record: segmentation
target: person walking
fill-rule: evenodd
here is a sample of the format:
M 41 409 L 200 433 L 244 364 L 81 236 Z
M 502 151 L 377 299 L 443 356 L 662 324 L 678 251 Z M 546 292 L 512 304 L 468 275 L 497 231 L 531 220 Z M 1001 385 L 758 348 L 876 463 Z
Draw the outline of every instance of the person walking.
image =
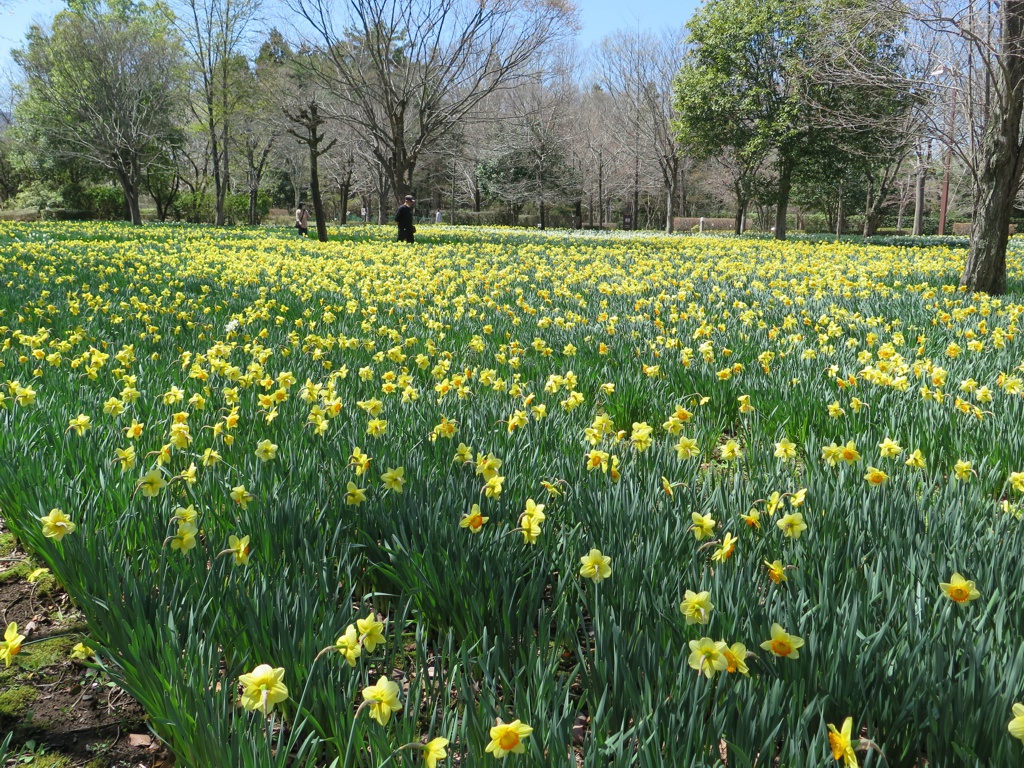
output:
M 295 214 L 296 218 L 295 225 L 300 236 L 308 237 L 308 223 L 309 215 L 304 202 L 301 202 L 298 207 Z
M 403 242 L 414 243 L 415 228 L 413 224 L 413 212 L 415 204 L 415 200 L 412 195 L 406 195 L 403 203 L 398 209 L 395 215 L 395 220 L 398 230 L 398 241 Z

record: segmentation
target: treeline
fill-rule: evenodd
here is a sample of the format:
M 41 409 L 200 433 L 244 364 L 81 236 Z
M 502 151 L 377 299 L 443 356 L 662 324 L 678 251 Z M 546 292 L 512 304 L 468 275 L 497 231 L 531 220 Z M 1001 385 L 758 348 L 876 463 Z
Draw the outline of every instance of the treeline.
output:
M 420 212 L 450 220 L 552 226 L 673 227 L 677 217 L 732 216 L 736 232 L 758 225 L 783 239 L 794 220 L 844 233 L 852 220 L 869 236 L 888 218 L 920 235 L 937 214 L 941 233 L 948 209 L 972 214 L 987 244 L 976 255 L 1005 262 L 1005 236 L 1020 180 L 1019 163 L 1001 178 L 985 177 L 985 159 L 1012 122 L 992 113 L 1003 104 L 994 96 L 1022 97 L 1009 64 L 992 76 L 1002 41 L 1020 28 L 1005 22 L 1012 5 L 965 17 L 883 0 L 711 0 L 676 32 L 619 32 L 585 52 L 577 48 L 578 14 L 566 0 L 473 2 L 469 0 L 351 0 L 338 10 L 328 1 L 174 0 L 172 4 L 78 0 L 44 27 L 33 27 L 13 58 L 21 71 L 0 143 L 0 198 L 8 209 L 25 204 L 141 223 L 144 201 L 157 219 L 259 224 L 270 209 L 312 202 L 321 239 L 328 219 L 344 220 L 350 213 L 387 221 L 397 201 L 410 192 L 420 199 Z

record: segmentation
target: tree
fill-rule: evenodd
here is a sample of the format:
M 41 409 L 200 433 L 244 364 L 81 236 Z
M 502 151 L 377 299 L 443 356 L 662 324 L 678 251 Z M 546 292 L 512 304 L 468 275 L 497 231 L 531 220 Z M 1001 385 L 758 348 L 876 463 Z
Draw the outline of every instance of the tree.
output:
M 319 158 L 333 147 L 337 140 L 333 140 L 325 146 L 321 146 L 325 136 L 319 129 L 327 122 L 321 113 L 319 101 L 315 95 L 309 95 L 294 107 L 285 107 L 285 114 L 294 126 L 287 129 L 289 133 L 308 148 L 309 158 L 309 174 L 310 192 L 314 208 L 318 241 L 327 242 L 326 217 L 319 182 Z
M 807 62 L 814 86 L 804 92 L 816 125 L 831 136 L 830 146 L 849 156 L 829 161 L 854 172 L 858 179 L 847 178 L 843 185 L 845 195 L 855 186 L 864 186 L 864 236 L 874 235 L 877 230 L 884 207 L 888 205 L 904 162 L 919 144 L 930 103 L 918 85 L 923 70 L 927 72 L 930 56 L 921 57 L 907 42 L 907 14 L 898 8 L 890 7 L 881 12 L 871 0 L 840 0 L 830 6 L 828 24 L 816 24 L 812 37 L 813 52 Z
M 183 0 L 178 16 L 181 35 L 190 58 L 194 77 L 193 88 L 196 95 L 191 104 L 195 117 L 203 123 L 209 138 L 209 156 L 213 170 L 215 203 L 215 224 L 222 225 L 226 222 L 225 201 L 230 182 L 229 153 L 233 127 L 241 101 L 246 91 L 241 81 L 249 72 L 248 63 L 242 53 L 260 6 L 260 0 Z
M 675 105 L 678 113 L 677 136 L 681 143 L 709 155 L 730 148 L 750 166 L 772 153 L 777 177 L 775 238 L 785 239 L 788 206 L 794 171 L 820 141 L 803 96 L 811 81 L 803 65 L 811 50 L 814 11 L 811 3 L 787 0 L 710 0 L 688 23 L 690 48 L 675 82 Z
M 679 141 L 673 126 L 677 118 L 672 91 L 672 82 L 682 58 L 683 36 L 680 31 L 670 31 L 658 36 L 651 32 L 617 32 L 606 38 L 600 46 L 598 60 L 601 84 L 617 106 L 616 112 L 622 133 L 630 135 L 629 150 L 633 155 L 634 169 L 633 208 L 637 207 L 639 192 L 639 171 L 642 164 L 641 154 L 651 155 L 660 173 L 666 206 L 665 230 L 672 233 L 683 165 Z
M 538 0 L 526 3 L 513 0 L 348 0 L 345 21 L 336 20 L 331 0 L 289 1 L 293 13 L 306 19 L 316 34 L 321 52 L 332 64 L 326 84 L 351 106 L 344 119 L 367 140 L 396 201 L 411 193 L 414 170 L 424 152 L 473 114 L 474 109 L 490 94 L 513 87 L 531 75 L 531 65 L 538 52 L 575 29 L 575 12 L 566 0 Z
M 985 25 L 987 36 L 974 35 L 968 38 L 985 74 L 984 102 L 979 106 L 984 127 L 981 156 L 974 170 L 973 206 L 974 212 L 969 253 L 960 284 L 970 290 L 1000 295 L 1006 292 L 1006 253 L 1011 215 L 1024 171 L 1024 135 L 1021 130 L 1021 121 L 1024 114 L 1024 0 L 1004 0 L 998 6 L 998 14 Z M 962 34 L 966 35 L 970 25 L 964 25 Z
M 231 138 L 245 170 L 245 186 L 248 193 L 248 221 L 251 226 L 259 223 L 258 196 L 264 176 L 269 167 L 274 146 L 283 130 L 280 102 L 283 94 L 290 93 L 289 75 L 293 56 L 291 49 L 279 31 L 274 28 L 261 46 L 253 66 L 241 75 L 241 91 L 237 111 L 237 129 Z
M 145 171 L 160 161 L 163 149 L 181 141 L 174 119 L 180 110 L 182 87 L 181 51 L 178 42 L 157 13 L 140 4 L 119 10 L 103 11 L 92 8 L 58 13 L 49 32 L 35 25 L 29 32 L 26 46 L 13 54 L 26 75 L 26 91 L 17 108 L 17 122 L 29 132 L 41 138 L 55 155 L 85 162 L 112 174 L 123 188 L 132 223 L 140 225 L 139 192 Z

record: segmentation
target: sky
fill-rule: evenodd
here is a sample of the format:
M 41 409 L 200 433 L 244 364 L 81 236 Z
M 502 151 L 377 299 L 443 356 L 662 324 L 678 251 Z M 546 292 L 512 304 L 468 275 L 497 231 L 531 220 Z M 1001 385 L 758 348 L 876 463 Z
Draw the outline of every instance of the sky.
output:
M 686 23 L 698 5 L 698 0 L 576 0 L 582 23 L 579 41 L 583 48 L 599 41 L 608 34 L 620 29 L 644 29 L 659 30 L 666 27 L 677 28 Z M 64 6 L 62 0 L 0 0 L 0 69 L 7 70 L 14 68 L 9 52 L 23 43 L 25 33 L 31 24 L 37 21 L 47 21 Z

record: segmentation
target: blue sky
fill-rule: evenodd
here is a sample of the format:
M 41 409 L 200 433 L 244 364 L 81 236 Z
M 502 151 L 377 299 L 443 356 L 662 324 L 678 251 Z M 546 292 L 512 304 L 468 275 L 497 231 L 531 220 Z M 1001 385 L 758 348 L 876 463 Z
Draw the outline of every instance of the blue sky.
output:
M 582 28 L 579 39 L 582 47 L 586 47 L 618 29 L 660 29 L 666 27 L 676 28 L 684 24 L 690 17 L 698 5 L 696 0 L 575 0 L 580 12 Z M 12 66 L 9 54 L 10 49 L 20 46 L 28 28 L 35 20 L 47 21 L 64 6 L 62 0 L 0 0 L 0 67 L 6 69 Z

